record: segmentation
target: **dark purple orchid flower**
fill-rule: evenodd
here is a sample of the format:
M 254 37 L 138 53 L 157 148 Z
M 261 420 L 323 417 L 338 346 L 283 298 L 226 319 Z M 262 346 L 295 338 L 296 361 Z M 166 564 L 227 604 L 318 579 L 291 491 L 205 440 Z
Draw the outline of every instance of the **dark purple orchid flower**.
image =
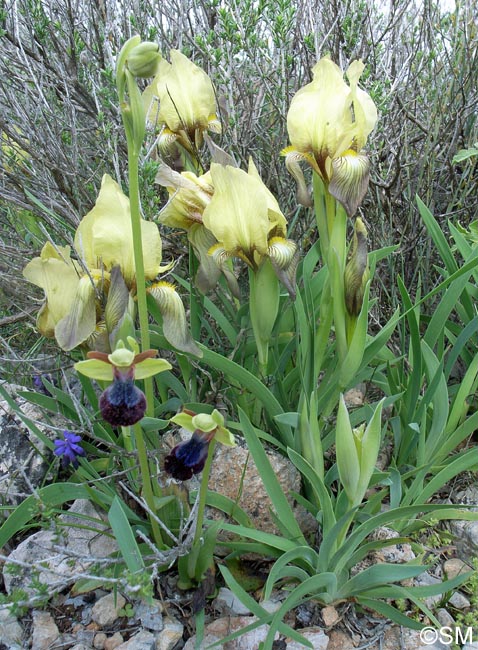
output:
M 213 435 L 196 430 L 190 439 L 182 442 L 175 446 L 165 459 L 164 464 L 165 471 L 177 480 L 183 481 L 189 479 L 203 470 L 207 458 L 209 445 L 213 437 Z
M 134 424 L 143 418 L 146 410 L 146 399 L 144 394 L 134 383 L 134 367 L 126 368 L 127 369 L 113 367 L 113 382 L 109 387 L 105 389 L 100 398 L 99 406 L 103 419 L 114 426 L 129 426 Z

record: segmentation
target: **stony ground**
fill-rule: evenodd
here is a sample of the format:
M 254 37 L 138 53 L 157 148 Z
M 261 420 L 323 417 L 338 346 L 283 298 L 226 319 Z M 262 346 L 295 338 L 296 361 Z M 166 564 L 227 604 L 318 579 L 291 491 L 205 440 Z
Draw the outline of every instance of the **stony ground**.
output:
M 151 603 L 142 602 L 132 590 L 125 590 L 117 583 L 115 593 L 105 588 L 93 588 L 85 593 L 76 593 L 73 588 L 78 576 L 87 574 L 92 563 L 107 562 L 117 548 L 115 540 L 107 534 L 108 525 L 104 517 L 88 501 L 78 500 L 49 528 L 25 532 L 3 550 L 2 556 L 9 559 L 4 566 L 1 590 L 6 600 L 16 601 L 16 590 L 23 589 L 26 594 L 25 606 L 13 613 L 8 607 L 0 606 L 0 650 L 114 650 L 195 650 L 219 642 L 216 647 L 226 650 L 256 650 L 268 631 L 263 626 L 224 644 L 220 641 L 233 632 L 245 627 L 255 620 L 250 611 L 236 599 L 232 592 L 223 587 L 209 599 L 197 592 L 181 592 L 176 585 L 177 575 L 174 570 L 155 577 L 156 598 Z M 327 608 L 311 601 L 289 613 L 286 623 L 301 632 L 316 650 L 351 650 L 355 648 L 375 650 L 438 650 L 449 649 L 478 650 L 478 644 L 462 643 L 453 646 L 439 630 L 431 630 L 425 637 L 418 632 L 393 625 L 387 620 L 369 612 L 359 612 L 351 602 Z M 5 402 L 0 404 L 0 483 L 2 499 L 14 504 L 35 489 L 35 482 L 43 480 L 47 469 L 32 450 L 27 429 Z M 478 553 L 478 522 L 453 522 L 448 531 L 453 541 L 435 552 L 436 563 L 416 580 L 417 585 L 429 585 L 467 570 Z M 243 482 L 250 489 L 241 505 L 263 530 L 272 530 L 273 523 L 268 515 L 267 496 L 261 491 L 260 478 L 252 466 L 245 481 L 242 476 L 245 450 L 238 446 L 232 453 L 215 463 L 214 490 L 235 493 L 234 480 Z M 434 611 L 444 630 L 453 630 L 460 615 L 473 612 L 471 593 L 459 590 L 445 598 L 437 597 L 427 599 L 427 605 Z M 398 543 L 382 549 L 356 568 L 357 573 L 368 563 L 409 561 L 415 557 L 411 545 Z M 284 491 L 297 490 L 299 478 L 280 456 L 271 460 L 282 480 Z M 478 504 L 478 488 L 471 477 L 470 484 L 460 493 L 454 493 L 454 502 Z M 196 639 L 194 609 L 205 605 L 205 627 L 202 641 Z M 287 638 L 277 638 L 274 650 L 299 650 L 300 644 Z M 268 562 L 247 562 L 248 569 L 258 577 L 267 575 Z M 278 591 L 262 606 L 274 612 L 285 597 L 285 591 Z M 41 414 L 23 401 L 23 412 L 36 421 L 41 421 Z M 397 535 L 387 529 L 382 529 L 375 534 L 388 537 Z M 298 511 L 304 527 L 312 523 Z M 260 585 L 254 595 L 261 601 Z M 462 628 L 461 640 L 465 640 L 467 630 Z M 88 528 L 81 526 L 87 517 L 89 522 Z M 48 599 L 44 593 L 55 594 Z

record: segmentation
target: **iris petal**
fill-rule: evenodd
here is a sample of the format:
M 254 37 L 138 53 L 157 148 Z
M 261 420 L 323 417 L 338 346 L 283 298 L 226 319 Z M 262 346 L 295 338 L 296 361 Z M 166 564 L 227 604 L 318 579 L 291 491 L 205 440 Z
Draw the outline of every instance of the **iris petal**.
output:
M 342 156 L 333 160 L 332 163 L 333 170 L 332 179 L 329 185 L 329 191 L 345 208 L 349 217 L 353 216 L 361 203 L 368 188 L 369 176 L 369 159 L 364 155 L 360 155 L 350 150 Z

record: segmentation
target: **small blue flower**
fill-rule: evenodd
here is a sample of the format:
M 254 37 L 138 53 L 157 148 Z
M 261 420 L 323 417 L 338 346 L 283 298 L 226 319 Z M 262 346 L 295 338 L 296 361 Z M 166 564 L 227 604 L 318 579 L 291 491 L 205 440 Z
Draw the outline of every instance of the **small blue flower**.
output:
M 45 375 L 38 374 L 34 374 L 32 383 L 37 392 L 38 392 L 51 397 L 52 395 L 50 391 L 46 387 L 43 382 L 42 377 L 44 376 L 51 384 L 57 385 L 57 383 L 54 379 L 50 374 L 43 374 Z
M 198 473 L 203 470 L 208 453 L 208 449 L 213 435 L 205 435 L 201 431 L 196 430 L 190 439 L 176 445 L 166 457 L 164 463 L 164 468 L 167 473 L 177 480 L 183 481 L 190 479 L 193 475 Z
M 61 457 L 62 466 L 66 468 L 71 463 L 75 469 L 78 467 L 78 456 L 85 456 L 85 450 L 78 444 L 81 440 L 82 437 L 64 429 L 63 434 L 64 438 L 55 440 L 54 443 L 55 447 L 54 454 L 59 457 Z

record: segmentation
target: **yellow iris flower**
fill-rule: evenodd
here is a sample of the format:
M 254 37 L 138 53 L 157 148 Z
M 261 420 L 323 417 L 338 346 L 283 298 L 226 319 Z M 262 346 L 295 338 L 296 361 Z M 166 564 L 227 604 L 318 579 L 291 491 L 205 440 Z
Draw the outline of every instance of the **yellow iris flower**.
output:
M 219 264 L 229 257 L 238 257 L 245 261 L 252 270 L 257 270 L 265 258 L 269 258 L 281 280 L 293 295 L 294 290 L 292 281 L 288 283 L 286 276 L 293 266 L 295 273 L 296 244 L 286 238 L 286 220 L 272 194 L 263 183 L 251 158 L 247 172 L 229 165 L 211 164 L 211 175 L 214 188 L 213 196 L 203 213 L 203 222 L 207 229 L 211 231 L 218 242 L 210 251 Z
M 369 95 L 357 86 L 364 67 L 362 61 L 353 61 L 346 72 L 350 86 L 345 82 L 340 68 L 325 56 L 313 68 L 313 81 L 298 91 L 292 100 L 287 117 L 287 125 L 291 146 L 284 149 L 287 167 L 298 183 L 299 202 L 307 203 L 308 194 L 299 162 L 305 161 L 320 175 L 332 195 L 343 204 L 350 217 L 354 214 L 364 195 L 368 185 L 369 163 L 362 150 L 377 121 L 377 109 Z
M 94 208 L 81 220 L 75 235 L 74 244 L 79 260 L 71 260 L 69 246 L 61 247 L 47 242 L 38 257 L 27 263 L 23 273 L 26 279 L 44 290 L 46 300 L 37 317 L 38 330 L 45 336 L 56 338 L 60 348 L 70 350 L 79 345 L 88 342 L 98 328 L 102 331 L 108 324 L 110 333 L 130 306 L 130 292 L 135 290 L 135 275 L 129 199 L 124 195 L 119 186 L 110 176 L 104 175 L 100 192 Z M 153 223 L 143 221 L 141 225 L 146 279 L 151 280 L 166 268 L 161 267 L 161 240 L 157 226 Z
M 178 50 L 171 50 L 170 55 L 171 64 L 163 58 L 159 65 L 158 73 L 152 82 L 143 93 L 143 99 L 149 122 L 163 124 L 163 129 L 159 144 L 160 148 L 167 147 L 177 140 L 189 150 L 192 145 L 197 147 L 201 144 L 203 131 L 211 131 L 217 133 L 221 133 L 221 125 L 217 115 L 216 97 L 212 83 L 207 74 Z
M 184 229 L 198 259 L 199 265 L 195 279 L 195 283 L 201 292 L 206 293 L 215 287 L 221 273 L 224 275 L 232 295 L 239 298 L 239 289 L 236 278 L 228 267 L 224 264 L 217 264 L 207 253 L 217 242 L 214 236 L 203 224 L 203 212 L 211 200 L 214 192 L 211 174 L 209 171 L 199 176 L 189 171 L 177 172 L 162 163 L 156 176 L 156 183 L 166 187 L 170 197 L 168 202 L 159 215 L 159 221 L 167 226 Z

